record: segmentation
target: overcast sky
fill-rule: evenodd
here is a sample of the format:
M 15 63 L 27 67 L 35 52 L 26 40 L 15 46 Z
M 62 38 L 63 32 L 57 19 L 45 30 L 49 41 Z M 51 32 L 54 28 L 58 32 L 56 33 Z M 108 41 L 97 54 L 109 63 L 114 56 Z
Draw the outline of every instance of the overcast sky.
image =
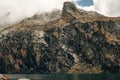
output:
M 105 15 L 110 16 L 120 16 L 120 10 L 119 6 L 120 8 L 119 2 L 120 4 L 120 0 L 0 0 L 0 24 L 13 23 L 17 21 L 19 21 L 25 18 L 25 17 L 29 17 L 34 15 L 35 13 L 39 12 L 50 11 L 56 8 L 57 9 L 62 9 L 63 2 L 68 1 L 72 1 L 80 8 L 82 8 L 86 10 L 93 10 Z

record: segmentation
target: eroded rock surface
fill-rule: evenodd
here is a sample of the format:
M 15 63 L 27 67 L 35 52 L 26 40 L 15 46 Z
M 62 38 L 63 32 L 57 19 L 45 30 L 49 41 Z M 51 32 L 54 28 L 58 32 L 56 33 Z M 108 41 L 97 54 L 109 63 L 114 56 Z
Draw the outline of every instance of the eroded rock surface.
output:
M 57 18 L 55 18 L 52 14 L 50 15 L 46 13 L 46 14 L 50 20 L 47 20 L 44 24 L 40 24 L 39 20 L 39 18 L 41 22 L 41 15 L 36 15 L 32 18 L 26 19 L 19 23 L 9 27 L 2 30 L 1 29 L 0 42 L 0 73 L 62 73 L 67 72 L 71 69 L 73 69 L 72 72 L 74 70 L 72 66 L 79 64 L 77 67 L 81 67 L 80 64 L 81 64 L 83 68 L 85 64 L 90 64 L 90 66 L 84 68 L 91 68 L 93 65 L 93 69 L 95 67 L 98 71 L 95 72 L 109 72 L 113 73 L 120 72 L 120 18 L 112 18 L 106 17 L 95 12 L 89 12 L 82 10 L 77 9 L 75 5 L 73 3 L 69 2 L 65 2 L 64 4 L 63 11 L 61 12 L 59 11 L 53 14 L 56 14 Z M 99 67 L 97 69 L 97 66 L 101 66 Z M 92 73 L 92 69 L 91 72 L 89 73 Z M 61 18 L 60 16 L 61 13 Z M 38 18 L 36 17 L 39 16 Z M 28 21 L 33 21 L 31 22 Z

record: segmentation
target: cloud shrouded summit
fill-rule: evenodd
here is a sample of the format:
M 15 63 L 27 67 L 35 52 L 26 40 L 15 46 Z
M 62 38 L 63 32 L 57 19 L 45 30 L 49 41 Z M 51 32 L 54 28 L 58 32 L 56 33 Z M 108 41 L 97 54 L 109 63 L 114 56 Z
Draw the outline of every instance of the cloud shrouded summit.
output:
M 33 15 L 38 12 L 50 11 L 56 8 L 57 9 L 62 9 L 63 3 L 63 2 L 68 1 L 72 1 L 70 0 L 0 0 L 0 22 L 1 20 L 0 24 L 4 24 L 9 23 L 7 24 L 11 23 L 21 20 L 26 17 L 29 17 Z
M 74 1 L 72 2 L 76 3 L 77 6 L 86 10 L 92 10 L 97 11 L 108 16 L 120 16 L 120 10 L 119 6 L 120 8 L 119 2 L 120 4 L 120 0 L 93 0 L 94 5 L 86 6 L 82 7 L 84 6 L 79 5 L 79 2 L 83 0 L 0 0 L 0 24 L 6 24 L 13 23 L 17 21 L 19 21 L 27 17 L 33 16 L 35 13 L 39 12 L 50 11 L 56 8 L 57 9 L 62 9 L 63 3 L 66 1 Z

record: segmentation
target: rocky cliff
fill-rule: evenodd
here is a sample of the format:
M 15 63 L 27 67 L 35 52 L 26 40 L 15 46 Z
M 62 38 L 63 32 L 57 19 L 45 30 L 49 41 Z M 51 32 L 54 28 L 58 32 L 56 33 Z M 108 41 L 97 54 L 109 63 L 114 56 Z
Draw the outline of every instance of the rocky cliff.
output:
M 95 12 L 90 12 L 79 9 L 77 9 L 75 5 L 71 2 L 65 2 L 62 11 L 58 10 L 53 11 L 50 13 L 37 14 L 30 18 L 24 20 L 19 23 L 15 24 L 0 31 L 0 73 L 68 73 L 66 72 L 73 73 L 97 73 L 106 72 L 115 73 L 120 72 L 120 18 L 114 18 L 106 17 L 102 15 Z

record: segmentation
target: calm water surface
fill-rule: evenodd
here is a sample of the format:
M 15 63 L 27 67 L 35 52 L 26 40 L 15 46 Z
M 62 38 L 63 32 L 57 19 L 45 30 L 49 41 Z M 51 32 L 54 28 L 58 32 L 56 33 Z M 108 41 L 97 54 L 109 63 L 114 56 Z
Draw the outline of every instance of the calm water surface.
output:
M 9 75 L 13 80 L 17 80 L 21 78 L 27 78 L 31 80 L 120 80 L 120 74 L 6 74 Z

